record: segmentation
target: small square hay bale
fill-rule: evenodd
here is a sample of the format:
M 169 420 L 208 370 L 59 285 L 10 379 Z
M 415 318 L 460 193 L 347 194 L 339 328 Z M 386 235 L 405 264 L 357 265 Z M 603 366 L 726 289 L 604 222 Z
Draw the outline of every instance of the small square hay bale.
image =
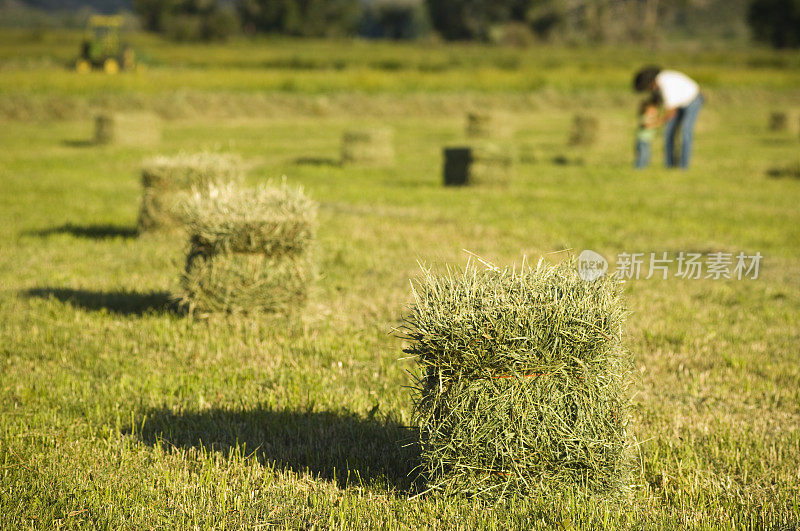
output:
M 597 118 L 593 116 L 582 114 L 578 114 L 573 117 L 572 126 L 568 143 L 573 146 L 587 146 L 596 143 L 599 127 L 599 122 Z
M 160 142 L 162 125 L 160 119 L 154 113 L 139 112 L 135 113 L 101 113 L 95 116 L 95 144 L 113 144 L 127 146 L 151 146 Z
M 474 139 L 481 139 L 504 138 L 511 136 L 512 130 L 510 123 L 509 117 L 498 113 L 480 112 L 469 112 L 466 116 L 466 126 L 465 131 L 467 138 Z
M 254 313 L 261 312 L 289 314 L 300 308 L 306 300 L 308 289 L 315 276 L 310 252 L 316 231 L 316 205 L 299 189 L 294 189 L 284 184 L 279 187 L 242 188 L 231 183 L 219 188 L 212 185 L 207 193 L 196 192 L 184 206 L 190 240 L 185 269 L 181 278 L 181 301 L 193 311 L 203 312 Z
M 347 131 L 343 134 L 341 152 L 342 164 L 387 166 L 394 163 L 395 157 L 393 138 L 393 130 L 389 128 L 372 128 Z
M 229 182 L 242 182 L 244 173 L 243 162 L 239 156 L 230 154 L 197 153 L 199 154 L 183 154 L 176 156 L 160 156 L 144 161 L 142 169 L 143 194 L 138 223 L 139 232 L 173 229 L 183 225 L 178 210 L 179 204 L 193 188 L 203 190 L 214 184 L 219 185 Z
M 430 491 L 495 499 L 523 496 L 545 497 L 569 490 L 603 498 L 618 497 L 628 490 L 631 467 L 628 388 L 632 359 L 622 339 L 625 314 L 619 283 L 611 276 L 588 282 L 581 279 L 572 260 L 556 265 L 540 264 L 513 270 L 470 264 L 462 271 L 450 269 L 443 275 L 426 271 L 413 285 L 414 303 L 400 331 L 407 344 L 405 351 L 416 358 L 421 369 L 414 389 L 415 417 L 421 436 L 421 473 Z
M 788 126 L 788 117 L 787 113 L 778 111 L 774 111 L 770 113 L 768 129 L 773 132 L 779 132 L 786 131 Z
M 513 156 L 510 150 L 494 144 L 483 144 L 465 147 L 450 147 L 444 148 L 444 166 L 443 171 L 445 186 L 473 185 L 507 186 L 513 177 L 514 163 Z

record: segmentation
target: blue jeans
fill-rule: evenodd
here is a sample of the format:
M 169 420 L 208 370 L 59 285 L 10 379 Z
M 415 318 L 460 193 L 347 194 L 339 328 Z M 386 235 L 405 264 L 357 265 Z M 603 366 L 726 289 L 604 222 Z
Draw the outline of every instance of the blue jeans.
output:
M 665 164 L 667 168 L 674 167 L 687 168 L 689 164 L 692 151 L 693 135 L 693 130 L 696 119 L 703 104 L 704 100 L 702 95 L 698 95 L 690 104 L 685 107 L 678 108 L 676 114 L 665 124 Z M 675 156 L 675 138 L 680 128 L 681 153 L 679 162 L 676 165 Z
M 651 144 L 648 140 L 637 139 L 635 145 L 635 158 L 634 167 L 638 169 L 645 168 L 649 165 L 651 156 Z

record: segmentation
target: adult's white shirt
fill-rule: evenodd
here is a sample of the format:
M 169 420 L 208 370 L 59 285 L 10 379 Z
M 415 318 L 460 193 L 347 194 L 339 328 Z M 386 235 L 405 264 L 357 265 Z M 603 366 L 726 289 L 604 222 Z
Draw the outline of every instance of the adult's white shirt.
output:
M 663 104 L 665 109 L 670 110 L 688 106 L 698 96 L 700 91 L 699 86 L 694 80 L 680 72 L 672 70 L 663 70 L 655 77 L 655 82 L 661 94 Z

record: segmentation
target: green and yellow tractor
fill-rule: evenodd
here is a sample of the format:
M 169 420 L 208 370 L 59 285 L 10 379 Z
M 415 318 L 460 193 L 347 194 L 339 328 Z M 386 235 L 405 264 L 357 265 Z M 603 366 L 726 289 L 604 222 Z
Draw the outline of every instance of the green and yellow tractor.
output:
M 123 21 L 122 17 L 118 15 L 109 16 L 99 15 L 92 15 L 89 20 L 86 39 L 82 42 L 80 58 L 76 61 L 75 68 L 77 72 L 85 73 L 95 69 L 102 70 L 107 73 L 114 74 L 121 70 L 132 70 L 136 68 L 134 52 L 128 45 L 120 43 L 120 32 Z

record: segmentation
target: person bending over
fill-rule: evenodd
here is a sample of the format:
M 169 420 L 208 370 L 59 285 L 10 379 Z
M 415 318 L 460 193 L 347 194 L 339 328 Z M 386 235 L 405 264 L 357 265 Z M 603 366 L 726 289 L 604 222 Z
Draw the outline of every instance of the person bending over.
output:
M 664 139 L 665 143 L 665 166 L 672 167 L 688 168 L 692 152 L 693 136 L 693 129 L 704 100 L 698 84 L 685 74 L 672 70 L 663 70 L 659 67 L 649 66 L 638 71 L 633 80 L 634 89 L 638 92 L 650 92 L 652 96 L 661 100 L 664 112 L 659 116 L 655 126 L 665 125 Z M 676 162 L 675 149 L 675 140 L 679 130 L 681 147 L 679 157 Z

